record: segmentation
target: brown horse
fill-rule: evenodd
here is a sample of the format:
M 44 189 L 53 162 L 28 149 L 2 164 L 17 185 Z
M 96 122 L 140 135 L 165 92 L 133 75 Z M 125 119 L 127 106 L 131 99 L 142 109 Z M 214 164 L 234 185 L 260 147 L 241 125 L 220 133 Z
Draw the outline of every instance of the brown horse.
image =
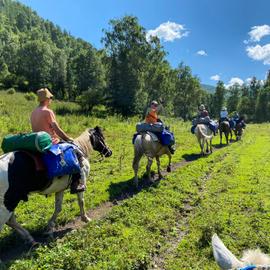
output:
M 222 145 L 222 133 L 224 133 L 226 139 L 226 143 L 228 146 L 229 142 L 229 133 L 231 137 L 230 138 L 232 141 L 232 130 L 231 130 L 229 122 L 225 120 L 226 121 L 222 121 L 219 126 L 220 140 L 220 145 Z
M 234 132 L 237 142 L 239 139 L 240 141 L 243 134 L 243 126 L 242 122 L 238 122 L 240 123 L 237 123 L 235 129 L 234 127 Z

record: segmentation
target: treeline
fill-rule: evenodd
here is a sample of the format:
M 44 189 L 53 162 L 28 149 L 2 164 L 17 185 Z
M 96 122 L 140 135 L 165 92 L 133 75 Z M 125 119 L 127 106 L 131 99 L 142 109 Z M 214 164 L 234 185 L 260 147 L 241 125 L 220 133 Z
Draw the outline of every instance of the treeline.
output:
M 199 78 L 193 75 L 189 67 L 180 62 L 177 68 L 172 68 L 166 59 L 166 52 L 157 37 L 146 38 L 146 31 L 139 23 L 137 18 L 132 16 L 126 16 L 120 19 L 111 20 L 102 40 L 104 46 L 103 50 L 98 50 L 89 43 L 73 37 L 66 31 L 61 29 L 52 23 L 41 18 L 29 8 L 15 1 L 9 0 L 0 0 L 0 89 L 14 88 L 23 92 L 35 91 L 41 87 L 49 87 L 57 98 L 79 102 L 83 110 L 91 112 L 95 105 L 105 105 L 107 112 L 119 113 L 125 116 L 142 114 L 152 99 L 158 100 L 163 105 L 163 114 L 179 117 L 188 120 L 194 116 L 200 103 L 206 103 L 213 115 L 217 116 L 221 106 L 227 103 L 229 108 L 239 110 L 253 120 L 262 119 L 254 116 L 256 109 L 247 111 L 247 104 L 252 98 L 257 108 L 257 115 L 267 116 L 266 120 L 270 119 L 270 115 L 259 112 L 259 103 L 266 100 L 267 87 L 261 85 L 256 96 L 250 94 L 250 86 L 246 86 L 248 94 L 247 101 L 245 92 L 240 86 L 233 86 L 228 92 L 221 81 L 217 84 L 216 93 L 212 95 L 202 89 Z M 235 93 L 237 87 L 237 96 Z
M 241 115 L 245 117 L 246 120 L 256 122 L 261 122 L 270 121 L 270 72 L 269 70 L 265 81 L 258 80 L 254 76 L 248 84 L 238 85 L 240 84 L 235 84 L 226 89 L 222 81 L 218 82 L 216 89 L 215 94 L 211 96 L 211 100 L 209 104 L 209 108 L 213 115 L 213 116 L 218 117 L 220 111 L 223 106 L 227 106 L 229 113 L 237 112 Z
M 199 103 L 207 100 L 208 94 L 201 89 L 199 79 L 193 76 L 190 68 L 180 63 L 178 69 L 172 69 L 170 65 L 165 59 L 166 53 L 162 47 L 158 38 L 146 39 L 146 30 L 140 26 L 136 17 L 127 16 L 120 19 L 110 21 L 108 30 L 104 30 L 104 50 L 97 50 L 90 44 L 80 39 L 76 39 L 50 22 L 42 19 L 32 10 L 17 2 L 9 0 L 0 0 L 0 81 L 2 90 L 12 87 L 20 91 L 34 91 L 40 87 L 47 86 L 52 89 L 57 98 L 69 100 L 75 100 L 81 103 L 83 109 L 90 111 L 96 104 L 104 104 L 111 111 L 128 116 L 142 113 L 151 99 L 156 99 L 162 103 L 166 114 L 178 116 L 187 119 L 193 115 Z

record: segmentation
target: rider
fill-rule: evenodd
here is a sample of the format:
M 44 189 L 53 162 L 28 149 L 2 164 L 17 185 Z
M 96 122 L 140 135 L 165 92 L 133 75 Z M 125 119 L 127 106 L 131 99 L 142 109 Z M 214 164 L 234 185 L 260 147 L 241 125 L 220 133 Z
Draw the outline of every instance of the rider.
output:
M 158 114 L 157 114 L 159 110 L 158 103 L 156 100 L 154 100 L 151 102 L 151 106 L 147 111 L 145 119 L 145 122 L 149 124 L 155 124 L 159 122 L 160 123 L 164 123 L 158 118 Z M 175 150 L 175 149 L 174 145 L 168 145 L 168 147 L 171 153 L 174 154 Z
M 223 107 L 220 113 L 220 115 L 219 124 L 224 121 L 229 121 L 228 112 L 226 107 Z
M 198 117 L 198 118 L 202 118 L 209 117 L 209 114 L 207 110 L 206 109 L 204 104 L 202 104 L 199 106 Z
M 58 144 L 61 138 L 64 141 L 73 141 L 73 139 L 66 134 L 60 127 L 56 119 L 54 112 L 49 108 L 52 102 L 53 96 L 49 89 L 45 88 L 42 88 L 37 91 L 37 93 L 39 104 L 36 109 L 32 112 L 31 117 L 31 124 L 33 132 L 45 131 L 51 135 L 53 144 Z M 72 177 L 71 189 L 71 193 L 75 193 L 83 191 L 86 189 L 85 184 L 85 179 L 82 179 L 81 174 L 73 174 Z
M 202 103 L 199 107 L 199 109 L 197 117 L 197 124 L 201 122 L 202 123 L 203 123 L 207 124 L 212 131 L 213 131 L 214 135 L 216 135 L 216 129 L 212 123 L 211 125 L 211 120 L 209 114 L 209 113 L 206 109 L 205 105 L 203 104 Z M 195 127 L 192 128 L 195 129 Z
M 151 102 L 151 106 L 147 111 L 145 119 L 145 122 L 150 124 L 154 124 L 158 122 L 162 122 L 158 119 L 158 115 L 157 114 L 159 109 L 158 106 L 158 102 L 154 100 Z

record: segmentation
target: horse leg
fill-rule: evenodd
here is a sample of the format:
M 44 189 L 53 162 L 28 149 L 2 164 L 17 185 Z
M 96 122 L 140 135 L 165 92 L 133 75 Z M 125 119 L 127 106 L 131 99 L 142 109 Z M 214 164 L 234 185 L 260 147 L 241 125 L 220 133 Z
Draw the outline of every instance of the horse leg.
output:
M 228 146 L 229 142 L 229 132 L 226 132 L 225 136 L 226 138 L 226 143 Z
M 200 144 L 201 153 L 202 157 L 204 155 L 203 150 L 203 145 L 202 140 L 204 140 L 200 138 L 196 138 L 198 139 L 199 146 Z
M 151 157 L 147 157 L 148 161 L 146 168 L 146 170 L 149 182 L 150 181 L 152 181 L 151 172 L 151 167 L 153 162 L 153 158 Z
M 222 130 L 220 130 L 220 145 L 222 145 Z
M 212 142 L 212 137 L 210 140 L 210 153 L 213 153 Z
M 24 239 L 28 242 L 33 246 L 37 244 L 37 243 L 27 230 L 20 225 L 16 220 L 14 213 L 13 212 L 10 218 L 6 224 L 18 232 L 23 238 Z
M 85 211 L 84 198 L 84 192 L 80 192 L 77 194 L 78 202 L 80 209 L 81 220 L 85 222 L 88 222 L 92 220 L 87 216 L 87 215 Z
M 139 163 L 142 156 L 142 154 L 136 153 L 135 154 L 133 161 L 134 178 L 134 183 L 136 188 L 138 188 L 138 175 Z
M 55 209 L 53 214 L 49 221 L 47 226 L 47 230 L 46 234 L 50 235 L 48 236 L 53 236 L 53 231 L 55 227 L 55 222 L 58 215 L 62 210 L 62 206 L 64 191 L 60 191 L 60 192 L 55 193 Z
M 167 168 L 167 172 L 171 172 L 171 160 L 172 156 L 170 152 L 168 154 L 169 162 Z
M 205 140 L 206 144 L 206 153 L 209 153 L 209 143 L 207 139 Z
M 161 173 L 160 166 L 160 158 L 158 157 L 156 157 L 156 159 L 158 170 L 159 179 L 162 179 L 163 177 Z

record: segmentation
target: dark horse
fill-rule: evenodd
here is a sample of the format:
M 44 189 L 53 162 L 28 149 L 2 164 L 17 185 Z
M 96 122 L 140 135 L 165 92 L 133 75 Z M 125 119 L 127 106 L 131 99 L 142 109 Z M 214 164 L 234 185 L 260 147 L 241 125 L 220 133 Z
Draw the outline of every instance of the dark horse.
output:
M 6 224 L 13 228 L 25 239 L 34 245 L 36 243 L 30 233 L 17 222 L 14 213 L 14 211 L 18 204 L 22 200 L 27 201 L 29 193 L 36 192 L 45 195 L 55 193 L 55 210 L 48 224 L 48 232 L 52 233 L 54 228 L 56 219 L 62 208 L 62 204 L 64 192 L 70 185 L 70 176 L 66 175 L 54 178 L 51 182 L 46 176 L 46 171 L 38 171 L 32 158 L 24 152 L 20 151 L 16 151 L 0 156 L 0 231 L 4 224 Z M 88 129 L 73 141 L 79 148 L 83 154 L 82 163 L 83 174 L 87 177 L 90 171 L 90 165 L 88 159 L 91 151 L 95 150 L 106 157 L 112 156 L 112 152 L 105 143 L 105 139 L 101 130 L 98 126 L 93 129 Z M 81 219 L 86 222 L 90 220 L 85 212 L 83 192 L 77 193 L 80 210 Z
M 238 123 L 237 123 L 234 129 L 234 132 L 237 142 L 239 139 L 240 141 L 243 133 L 243 130 L 244 126 L 242 121 Z
M 223 132 L 226 138 L 226 143 L 228 146 L 229 142 L 229 133 L 231 137 L 230 139 L 232 139 L 232 130 L 231 130 L 229 122 L 225 120 L 226 121 L 222 121 L 219 126 L 220 136 L 220 145 L 222 145 L 222 134 Z

